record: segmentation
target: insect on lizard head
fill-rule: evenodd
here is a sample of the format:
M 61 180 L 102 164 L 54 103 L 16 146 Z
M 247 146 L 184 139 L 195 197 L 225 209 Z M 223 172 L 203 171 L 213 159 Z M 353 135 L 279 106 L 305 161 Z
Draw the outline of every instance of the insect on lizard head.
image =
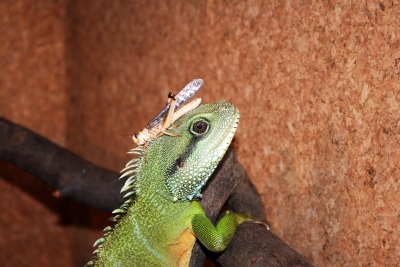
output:
M 161 169 L 166 170 L 164 176 L 166 180 L 165 182 L 173 201 L 186 201 L 195 198 L 201 198 L 200 191 L 224 155 L 235 133 L 239 119 L 239 111 L 229 102 L 222 101 L 211 104 L 201 105 L 194 110 L 187 113 L 176 121 L 177 127 L 169 131 L 170 133 L 181 137 L 163 136 L 162 140 L 163 144 L 162 158 L 165 165 Z

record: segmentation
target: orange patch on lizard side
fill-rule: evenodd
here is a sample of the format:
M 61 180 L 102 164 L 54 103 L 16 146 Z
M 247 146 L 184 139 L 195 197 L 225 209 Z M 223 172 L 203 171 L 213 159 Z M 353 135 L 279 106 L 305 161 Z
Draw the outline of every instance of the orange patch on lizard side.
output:
M 189 229 L 186 229 L 175 241 L 174 243 L 169 246 L 168 250 L 171 256 L 173 256 L 176 260 L 176 266 L 182 267 L 186 267 L 189 266 L 190 258 L 193 247 L 194 244 L 196 239 Z

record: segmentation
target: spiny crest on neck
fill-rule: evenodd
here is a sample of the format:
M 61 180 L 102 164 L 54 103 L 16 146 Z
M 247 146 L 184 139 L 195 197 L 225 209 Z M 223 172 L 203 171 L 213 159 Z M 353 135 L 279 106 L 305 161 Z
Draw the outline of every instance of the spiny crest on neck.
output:
M 133 200 L 136 190 L 137 175 L 139 163 L 140 161 L 144 156 L 144 150 L 143 146 L 139 146 L 126 153 L 128 154 L 132 154 L 137 155 L 140 157 L 132 159 L 128 162 L 123 170 L 121 170 L 121 173 L 124 173 L 120 176 L 120 180 L 121 179 L 125 177 L 128 177 L 122 189 L 121 188 L 121 193 L 129 191 L 128 192 L 128 193 L 124 195 L 124 199 L 125 198 L 129 197 L 130 198 L 126 201 Z M 131 201 L 129 206 L 131 205 L 132 201 Z
M 128 198 L 121 206 L 120 208 L 116 209 L 112 212 L 115 216 L 108 219 L 108 221 L 114 222 L 112 226 L 108 226 L 103 230 L 104 236 L 96 241 L 93 246 L 98 248 L 92 253 L 94 255 L 90 261 L 84 267 L 96 266 L 96 263 L 102 250 L 103 244 L 106 240 L 108 236 L 112 233 L 134 202 L 135 200 L 137 180 L 137 175 L 139 164 L 144 156 L 144 150 L 143 146 L 139 146 L 135 148 L 130 150 L 127 154 L 132 154 L 138 156 L 127 163 L 124 169 L 122 169 L 120 173 L 124 173 L 118 178 L 120 179 L 128 177 L 124 185 L 121 190 L 121 193 L 127 192 L 124 196 L 124 198 Z

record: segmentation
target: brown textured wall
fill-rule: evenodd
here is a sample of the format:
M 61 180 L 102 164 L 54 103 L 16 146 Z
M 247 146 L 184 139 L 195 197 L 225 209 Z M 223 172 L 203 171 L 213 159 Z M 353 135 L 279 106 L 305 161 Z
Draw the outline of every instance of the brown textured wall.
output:
M 146 1 L 71 1 L 64 2 L 41 1 L 47 11 L 36 11 L 24 1 L 17 1 L 18 5 L 0 4 L 1 12 L 17 16 L 14 23 L 1 22 L 2 31 L 8 32 L 8 37 L 1 36 L 0 54 L 15 64 L 1 62 L 1 100 L 0 114 L 31 128 L 98 164 L 116 170 L 120 169 L 128 158 L 124 153 L 133 143 L 122 135 L 129 135 L 143 126 L 163 105 L 168 91 L 176 92 L 191 79 L 201 77 L 206 81 L 200 93 L 204 103 L 224 99 L 232 101 L 241 111 L 241 120 L 236 138 L 238 155 L 263 197 L 268 219 L 274 232 L 304 255 L 316 266 L 396 266 L 398 262 L 400 199 L 399 185 L 400 133 L 400 44 L 399 1 L 251 1 L 234 3 L 218 1 L 161 1 L 150 3 Z M 15 226 L 24 227 L 27 221 L 48 236 L 32 214 L 23 219 L 15 214 Z M 65 233 L 69 231 L 53 220 L 55 211 L 46 211 L 48 216 L 43 221 Z M 40 210 L 52 200 L 35 197 L 36 204 L 32 208 Z M 1 186 L 0 191 L 23 190 L 18 194 L 33 195 L 20 184 L 16 189 Z M 95 240 L 97 231 L 89 232 L 85 230 L 81 234 L 91 242 Z M 18 178 L 18 172 L 3 172 L 9 182 Z M 72 247 L 85 247 L 78 238 L 69 238 Z M 63 251 L 82 258 L 89 252 Z M 49 244 L 46 252 L 49 262 L 53 256 Z M 84 226 L 100 224 L 86 219 Z M 13 57 L 9 50 L 28 57 Z M 38 27 L 40 35 L 28 35 Z M 45 12 L 42 19 L 36 19 L 41 12 Z M 18 98 L 13 93 L 19 88 Z M 20 244 L 27 251 L 29 246 Z M 51 266 L 43 263 L 36 266 Z
M 0 1 L 0 115 L 28 127 L 62 145 L 65 145 L 65 55 L 65 32 L 65 1 Z M 5 267 L 18 266 L 76 266 L 72 262 L 72 247 L 69 236 L 71 232 L 69 228 L 61 225 L 64 219 L 61 215 L 66 206 L 64 201 L 56 201 L 51 195 L 51 190 L 33 177 L 24 173 L 7 163 L 0 162 L 0 265 Z

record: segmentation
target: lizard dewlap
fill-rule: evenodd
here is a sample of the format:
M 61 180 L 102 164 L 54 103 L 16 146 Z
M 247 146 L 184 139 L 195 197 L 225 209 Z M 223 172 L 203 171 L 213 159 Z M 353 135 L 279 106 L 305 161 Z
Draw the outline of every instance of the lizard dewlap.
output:
M 196 238 L 209 250 L 216 252 L 225 250 L 232 239 L 237 227 L 242 223 L 248 221 L 264 224 L 261 220 L 253 218 L 248 214 L 237 214 L 229 212 L 219 221 L 216 227 L 209 221 L 197 200 L 201 197 L 200 191 L 224 155 L 235 133 L 239 119 L 239 112 L 230 102 L 222 101 L 216 103 L 202 105 L 186 113 L 175 122 L 175 126 L 167 131 L 173 135 L 163 135 L 151 141 L 147 146 L 145 157 L 142 146 L 134 149 L 130 152 L 139 156 L 127 163 L 123 176 L 128 178 L 121 191 L 126 193 L 127 201 L 118 209 L 113 212 L 117 215 L 109 220 L 115 224 L 104 229 L 105 235 L 94 244 L 99 247 L 94 251 L 94 256 L 87 266 L 121 267 L 126 266 L 188 266 L 193 246 Z

